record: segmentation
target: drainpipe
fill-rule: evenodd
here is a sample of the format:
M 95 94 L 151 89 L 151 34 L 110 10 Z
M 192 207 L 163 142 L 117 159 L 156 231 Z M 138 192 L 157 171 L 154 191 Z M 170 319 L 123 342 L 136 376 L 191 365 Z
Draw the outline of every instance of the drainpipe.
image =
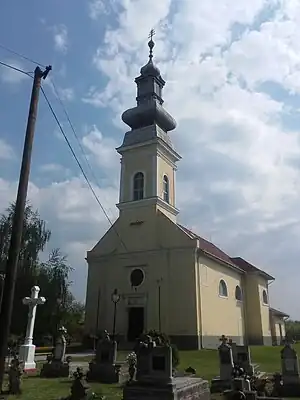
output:
M 195 255 L 197 271 L 198 281 L 197 279 L 198 291 L 199 300 L 200 314 L 199 324 L 200 330 L 200 348 L 203 349 L 203 333 L 202 314 L 202 307 L 201 288 L 201 275 L 199 267 L 199 257 L 198 246 L 195 250 Z

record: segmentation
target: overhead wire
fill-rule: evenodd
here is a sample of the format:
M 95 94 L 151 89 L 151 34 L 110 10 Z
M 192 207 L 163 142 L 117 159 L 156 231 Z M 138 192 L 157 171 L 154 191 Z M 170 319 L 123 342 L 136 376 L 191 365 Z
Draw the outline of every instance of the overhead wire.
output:
M 128 251 L 127 247 L 123 240 L 116 229 L 105 209 L 100 201 L 87 176 L 71 145 L 53 108 L 42 86 L 41 90 L 48 106 L 65 140 L 83 175 L 88 185 L 88 186 L 95 198 L 106 218 L 114 230 L 125 250 Z M 87 164 L 97 184 L 100 188 L 100 186 L 92 168 L 81 144 L 78 136 L 72 123 L 65 107 L 60 97 L 56 86 L 52 79 L 51 81 L 52 85 L 56 96 L 63 109 L 65 115 L 76 139 L 79 145 L 84 157 Z M 34 64 L 36 64 L 44 68 L 46 68 L 44 65 L 5 46 L 0 43 L 0 48 L 1 48 L 17 56 Z M 4 66 L 26 75 L 33 78 L 32 73 L 24 71 L 18 68 L 6 63 L 0 61 L 0 64 Z
M 127 247 L 123 240 L 119 234 L 110 218 L 98 197 L 85 172 L 78 158 L 75 153 L 69 140 L 66 135 L 62 126 L 49 100 L 43 88 L 44 87 L 41 87 L 41 91 L 52 114 L 65 140 L 78 166 L 86 181 L 88 186 L 105 216 L 114 230 L 125 250 L 128 251 Z
M 27 72 L 11 65 L 4 62 L 0 61 L 0 65 L 4 66 L 11 69 L 23 74 L 24 74 L 32 78 L 32 72 Z
M 46 68 L 46 66 L 32 59 L 9 48 L 5 46 L 0 43 L 0 48 L 1 48 L 11 53 L 12 54 L 19 56 L 19 57 L 32 63 L 40 66 L 44 68 Z
M 94 172 L 93 168 L 91 167 L 90 163 L 86 154 L 79 138 L 77 134 L 74 126 L 71 120 L 64 104 L 60 96 L 57 88 L 52 78 L 50 78 L 50 81 L 53 87 L 54 92 L 61 106 L 69 124 L 77 142 L 79 146 L 86 163 L 92 175 L 94 180 L 99 188 L 101 186 L 100 185 L 95 173 Z

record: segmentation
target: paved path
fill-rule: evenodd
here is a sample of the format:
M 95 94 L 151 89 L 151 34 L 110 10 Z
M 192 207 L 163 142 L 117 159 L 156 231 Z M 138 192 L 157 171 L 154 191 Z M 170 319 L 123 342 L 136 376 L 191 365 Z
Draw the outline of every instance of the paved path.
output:
M 73 358 L 90 357 L 92 357 L 96 354 L 92 352 L 88 352 L 86 353 L 69 353 L 65 355 L 67 356 L 71 356 Z M 41 361 L 46 360 L 47 354 L 51 353 L 50 352 L 46 354 L 36 354 L 35 357 L 35 361 Z

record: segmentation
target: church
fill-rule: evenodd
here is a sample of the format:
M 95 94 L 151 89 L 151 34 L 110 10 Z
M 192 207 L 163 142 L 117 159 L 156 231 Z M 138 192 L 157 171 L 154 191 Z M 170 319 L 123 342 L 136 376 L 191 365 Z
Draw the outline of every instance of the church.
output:
M 175 180 L 177 163 L 181 158 L 172 143 L 170 134 L 176 127 L 176 121 L 163 106 L 163 88 L 165 83 L 158 68 L 153 61 L 153 42 L 152 37 L 148 44 L 150 51 L 149 60 L 135 80 L 137 87 L 136 107 L 126 110 L 121 118 L 130 129 L 126 132 L 121 146 L 116 149 L 121 158 L 119 201 L 119 218 L 87 255 L 88 271 L 85 324 L 85 335 L 94 335 L 105 329 L 114 334 L 120 343 L 132 343 L 141 333 L 154 329 L 166 333 L 180 349 L 216 348 L 219 344 L 219 338 L 223 333 L 238 344 L 279 345 L 285 336 L 285 314 L 270 308 L 268 289 L 273 277 L 240 257 L 231 257 L 216 246 L 179 223 L 177 217 Z

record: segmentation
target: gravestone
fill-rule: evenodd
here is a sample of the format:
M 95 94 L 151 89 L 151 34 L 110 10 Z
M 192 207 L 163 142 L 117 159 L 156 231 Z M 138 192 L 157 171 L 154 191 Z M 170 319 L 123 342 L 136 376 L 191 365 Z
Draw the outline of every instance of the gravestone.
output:
M 28 306 L 28 319 L 26 331 L 26 335 L 24 343 L 19 350 L 19 358 L 23 363 L 25 372 L 35 371 L 36 367 L 35 358 L 35 346 L 33 343 L 33 335 L 36 315 L 37 305 L 43 305 L 47 300 L 43 297 L 39 297 L 40 288 L 37 286 L 33 286 L 31 290 L 31 297 L 25 297 L 23 300 L 23 304 Z
M 212 380 L 211 385 L 211 393 L 220 393 L 227 389 L 231 389 L 231 384 L 234 365 L 233 361 L 232 348 L 228 343 L 228 339 L 223 334 L 220 339 L 221 343 L 218 349 L 219 361 L 219 365 L 220 375 Z
M 245 372 L 251 377 L 254 373 L 254 368 L 251 362 L 250 348 L 246 345 L 237 345 L 234 343 L 232 343 L 231 348 L 232 348 L 233 360 L 234 364 L 235 364 L 244 369 Z
M 20 365 L 20 360 L 19 362 L 18 358 L 14 357 L 15 358 L 11 361 L 11 365 L 8 372 L 9 382 L 9 391 L 8 389 L 9 394 L 14 395 L 19 395 L 22 393 L 21 389 L 21 385 L 22 369 Z
M 65 336 L 67 332 L 65 328 L 61 327 L 59 330 L 59 333 L 53 353 L 53 355 L 47 358 L 48 362 L 43 365 L 40 375 L 42 377 L 51 378 L 64 377 L 68 377 L 70 372 L 69 358 L 65 359 L 66 347 L 66 340 Z
M 137 367 L 136 380 L 128 381 L 123 390 L 123 400 L 142 400 L 146 399 L 155 400 L 187 399 L 192 400 L 210 400 L 210 395 L 208 382 L 200 378 L 182 376 L 180 377 L 172 377 L 172 348 L 167 345 L 157 345 L 149 339 L 145 342 L 141 342 L 137 352 Z
M 89 400 L 98 398 L 95 393 L 89 392 L 89 387 L 86 383 L 84 377 L 84 375 L 81 368 L 78 367 L 74 373 L 74 375 L 73 373 L 74 379 L 71 386 L 71 393 L 69 396 L 59 399 L 62 400 Z
M 281 369 L 282 367 L 283 395 L 285 397 L 300 397 L 300 381 L 299 368 L 298 357 L 296 352 L 290 343 L 287 343 L 281 351 Z
M 89 370 L 87 374 L 87 380 L 92 382 L 109 383 L 118 383 L 119 381 L 120 365 L 116 365 L 117 357 L 117 345 L 116 341 L 111 340 L 109 335 L 107 331 L 104 331 L 103 337 L 98 341 L 95 358 L 89 363 Z

